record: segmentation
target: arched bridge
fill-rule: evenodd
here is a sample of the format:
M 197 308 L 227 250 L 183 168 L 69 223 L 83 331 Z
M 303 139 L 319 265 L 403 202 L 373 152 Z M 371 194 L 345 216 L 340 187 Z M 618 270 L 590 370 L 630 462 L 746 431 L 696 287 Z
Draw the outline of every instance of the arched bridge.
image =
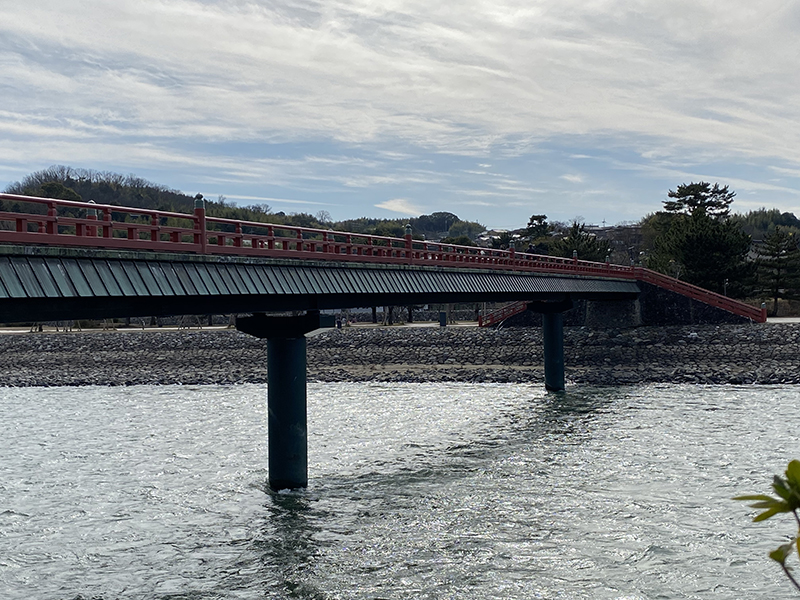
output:
M 270 483 L 274 488 L 306 486 L 307 479 L 305 395 L 305 333 L 325 325 L 320 309 L 460 302 L 519 301 L 517 306 L 543 313 L 546 387 L 555 390 L 564 389 L 562 312 L 572 306 L 573 299 L 608 300 L 635 298 L 640 292 L 638 281 L 656 285 L 762 323 L 764 311 L 640 267 L 627 266 L 414 240 L 410 229 L 403 238 L 396 238 L 208 217 L 201 199 L 192 214 L 0 194 L 0 322 L 221 313 L 254 313 L 236 323 L 241 331 L 267 339 Z M 305 312 L 298 316 L 267 316 L 270 312 Z

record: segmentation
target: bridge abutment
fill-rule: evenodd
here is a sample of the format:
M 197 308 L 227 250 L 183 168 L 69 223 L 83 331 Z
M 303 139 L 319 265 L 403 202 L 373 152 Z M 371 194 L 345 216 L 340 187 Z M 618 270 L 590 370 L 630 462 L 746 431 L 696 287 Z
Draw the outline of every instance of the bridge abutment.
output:
M 307 352 L 305 335 L 316 329 L 333 326 L 333 316 L 321 316 L 318 311 L 310 311 L 304 315 L 292 317 L 272 317 L 261 314 L 237 319 L 236 326 L 238 330 L 253 336 L 267 339 L 268 387 L 267 398 L 268 420 L 268 454 L 269 486 L 274 490 L 301 488 L 308 486 L 307 415 L 307 393 L 306 378 Z
M 642 314 L 640 302 L 636 299 L 609 300 L 590 300 L 586 301 L 584 320 L 584 325 L 593 328 L 615 327 L 620 328 L 637 327 L 642 325 Z

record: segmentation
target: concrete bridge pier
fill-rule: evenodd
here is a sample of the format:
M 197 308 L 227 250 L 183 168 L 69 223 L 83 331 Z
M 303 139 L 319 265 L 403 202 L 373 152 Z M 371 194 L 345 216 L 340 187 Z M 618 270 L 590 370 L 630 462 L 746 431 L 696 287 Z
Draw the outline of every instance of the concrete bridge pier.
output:
M 573 304 L 570 298 L 555 302 L 532 302 L 528 304 L 528 310 L 542 314 L 542 324 L 544 359 L 545 388 L 549 391 L 565 391 L 565 376 L 563 342 L 563 312 L 572 308 Z
M 306 367 L 307 359 L 305 334 L 322 327 L 333 327 L 333 315 L 320 315 L 318 311 L 309 311 L 306 315 L 291 317 L 280 317 L 261 314 L 237 319 L 236 326 L 239 331 L 267 340 L 268 384 L 268 456 L 269 486 L 274 490 L 301 488 L 308 485 L 307 418 Z

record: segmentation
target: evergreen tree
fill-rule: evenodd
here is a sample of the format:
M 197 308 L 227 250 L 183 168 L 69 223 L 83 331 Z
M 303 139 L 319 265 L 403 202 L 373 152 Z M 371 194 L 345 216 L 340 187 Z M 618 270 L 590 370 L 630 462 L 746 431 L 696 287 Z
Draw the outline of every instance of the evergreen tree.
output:
M 652 249 L 646 259 L 646 266 L 710 290 L 739 297 L 744 296 L 751 290 L 755 279 L 755 264 L 747 260 L 752 238 L 742 229 L 740 220 L 730 217 L 730 206 L 736 194 L 727 187 L 701 182 L 680 185 L 675 191 L 670 190 L 664 204 L 665 211 L 648 216 L 643 223 L 643 236 L 652 240 Z
M 708 216 L 727 218 L 730 213 L 730 206 L 736 194 L 729 191 L 728 185 L 721 187 L 716 183 L 712 186 L 708 183 L 702 181 L 697 183 L 683 184 L 677 187 L 675 191 L 669 190 L 668 197 L 674 199 L 664 201 L 664 207 L 666 211 L 674 213 L 683 213 L 689 215 L 693 213 L 698 209 L 703 209 Z
M 392 221 L 382 222 L 375 226 L 371 234 L 379 236 L 401 238 L 405 235 L 405 225 L 400 221 Z
M 570 228 L 567 235 L 556 241 L 550 245 L 550 250 L 553 255 L 571 258 L 574 252 L 577 252 L 577 257 L 582 260 L 601 262 L 611 253 L 607 243 L 596 238 L 596 236 L 587 231 L 583 222 L 579 224 L 576 220 Z
M 508 232 L 501 232 L 499 237 L 491 239 L 492 249 L 499 249 L 506 250 L 513 246 L 513 242 L 511 234 Z
M 758 272 L 759 289 L 763 293 L 768 293 L 773 302 L 772 313 L 774 317 L 777 313 L 779 298 L 796 298 L 800 282 L 800 255 L 794 233 L 777 226 L 774 231 L 765 238 L 763 246 L 759 249 Z
M 475 244 L 470 237 L 465 235 L 459 236 L 449 236 L 441 239 L 439 243 L 446 244 L 451 244 L 461 246 L 475 246 Z
M 656 239 L 654 251 L 648 261 L 648 266 L 672 276 L 676 276 L 690 283 L 720 293 L 727 289 L 735 296 L 743 296 L 748 289 L 753 272 L 753 265 L 746 260 L 752 239 L 731 220 L 710 217 L 702 207 L 698 207 L 689 215 L 681 215 L 672 221 L 667 231 Z
M 48 198 L 77 201 L 82 201 L 82 197 L 71 188 L 66 187 L 62 184 L 58 182 L 49 182 L 41 185 L 42 196 Z
M 552 241 L 551 235 L 554 230 L 554 226 L 547 221 L 547 215 L 541 214 L 535 214 L 530 217 L 526 228 L 521 232 L 527 242 L 526 252 L 537 254 L 548 254 L 550 251 L 550 244 Z
M 535 214 L 530 217 L 526 228 L 525 233 L 532 243 L 539 239 L 547 236 L 552 230 L 552 226 L 547 221 L 547 215 L 541 214 Z
M 441 234 L 447 234 L 452 226 L 459 220 L 458 216 L 452 213 L 446 212 L 434 212 L 434 213 L 422 215 L 418 217 L 410 219 L 409 221 L 415 233 L 422 235 L 429 239 L 438 239 Z
M 482 233 L 487 229 L 482 223 L 459 220 L 452 224 L 448 232 L 448 237 L 453 238 L 466 237 L 473 241 Z

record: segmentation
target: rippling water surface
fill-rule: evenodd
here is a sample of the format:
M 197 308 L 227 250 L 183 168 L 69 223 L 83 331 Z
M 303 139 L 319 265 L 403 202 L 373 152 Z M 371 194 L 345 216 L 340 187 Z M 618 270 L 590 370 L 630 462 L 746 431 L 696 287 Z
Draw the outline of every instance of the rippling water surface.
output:
M 768 492 L 771 475 L 798 456 L 800 389 L 793 387 L 721 387 L 665 386 L 575 390 L 556 396 L 531 386 L 444 384 L 321 384 L 309 386 L 310 489 L 273 495 L 266 487 L 265 389 L 260 386 L 0 389 L 0 599 L 220 598 L 395 599 L 407 598 L 732 599 L 796 597 L 766 553 L 793 531 L 790 520 L 750 524 L 751 510 L 729 498 L 739 493 Z

